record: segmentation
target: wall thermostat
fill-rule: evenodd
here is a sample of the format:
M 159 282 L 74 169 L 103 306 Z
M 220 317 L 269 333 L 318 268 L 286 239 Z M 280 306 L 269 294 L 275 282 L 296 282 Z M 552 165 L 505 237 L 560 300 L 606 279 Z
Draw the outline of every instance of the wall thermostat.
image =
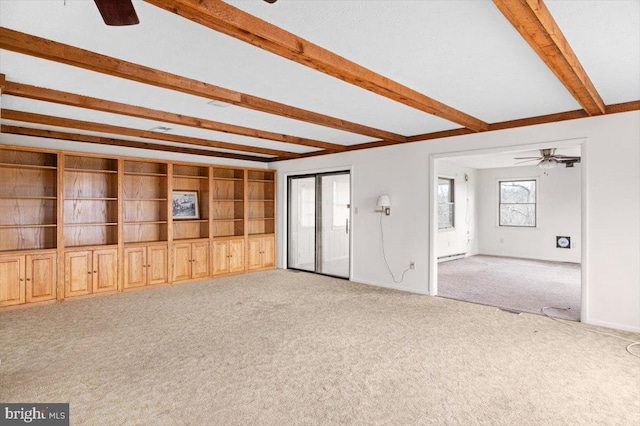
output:
M 570 249 L 571 243 L 571 238 L 567 236 L 557 236 L 556 239 L 556 248 Z

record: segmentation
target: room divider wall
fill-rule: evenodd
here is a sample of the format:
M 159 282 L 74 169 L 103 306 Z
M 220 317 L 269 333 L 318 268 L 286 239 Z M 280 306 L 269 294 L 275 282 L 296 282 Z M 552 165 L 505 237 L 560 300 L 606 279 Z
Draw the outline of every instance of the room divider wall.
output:
M 275 268 L 275 172 L 270 170 L 140 159 L 0 145 L 0 309 L 12 306 L 60 301 L 73 297 L 130 290 L 225 275 Z

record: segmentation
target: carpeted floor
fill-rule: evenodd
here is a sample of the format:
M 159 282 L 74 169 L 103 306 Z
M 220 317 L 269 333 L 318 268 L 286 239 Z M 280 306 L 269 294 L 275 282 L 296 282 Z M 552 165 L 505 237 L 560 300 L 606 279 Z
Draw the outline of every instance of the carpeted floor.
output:
M 478 255 L 462 259 L 439 263 L 438 268 L 438 296 L 537 314 L 542 314 L 541 309 L 545 307 L 570 308 L 569 310 L 545 310 L 548 314 L 565 319 L 580 321 L 581 287 L 581 268 L 578 264 Z
M 589 332 L 587 324 L 564 325 L 543 316 L 509 314 L 490 307 L 375 288 L 311 274 L 277 270 L 0 313 L 0 402 L 70 402 L 71 425 L 588 425 L 637 425 L 640 418 L 640 360 L 625 352 L 625 341 Z M 638 340 L 639 335 L 618 333 Z

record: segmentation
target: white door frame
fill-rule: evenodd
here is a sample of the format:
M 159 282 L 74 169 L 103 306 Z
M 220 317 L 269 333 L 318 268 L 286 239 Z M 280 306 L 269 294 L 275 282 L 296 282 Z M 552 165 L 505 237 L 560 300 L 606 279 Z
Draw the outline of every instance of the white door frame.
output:
M 428 286 L 430 296 L 438 296 L 438 269 L 436 239 L 438 234 L 437 219 L 437 176 L 436 161 L 442 159 L 473 155 L 484 155 L 516 151 L 533 150 L 546 148 L 552 145 L 557 148 L 572 147 L 579 145 L 581 149 L 581 318 L 581 322 L 589 322 L 588 301 L 588 255 L 588 241 L 587 186 L 588 152 L 586 138 L 542 142 L 531 144 L 505 146 L 493 148 L 445 153 L 431 154 L 429 161 L 430 178 L 429 187 L 430 207 L 429 218 L 429 281 Z
M 349 210 L 349 222 L 350 226 L 349 231 L 349 276 L 348 280 L 352 281 L 354 267 L 353 262 L 353 236 L 356 228 L 353 220 L 354 214 L 353 202 L 354 196 L 354 181 L 355 177 L 354 168 L 352 165 L 323 168 L 309 169 L 303 169 L 292 171 L 283 172 L 283 185 L 280 186 L 282 197 L 282 220 L 279 234 L 281 239 L 281 249 L 282 269 L 288 269 L 288 212 L 289 192 L 288 181 L 291 176 L 331 173 L 340 171 L 349 172 L 350 178 L 350 189 L 351 207 Z

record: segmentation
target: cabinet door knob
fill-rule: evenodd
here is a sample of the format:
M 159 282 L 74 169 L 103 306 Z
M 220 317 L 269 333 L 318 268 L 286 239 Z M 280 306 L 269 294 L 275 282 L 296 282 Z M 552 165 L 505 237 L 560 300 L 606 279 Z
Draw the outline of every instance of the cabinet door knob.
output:
M 94 269 L 93 273 L 97 273 L 96 269 L 95 271 Z
M 27 278 L 26 281 L 31 281 L 31 279 L 29 278 Z
M 25 280 L 22 278 L 18 279 L 22 282 Z
M 147 265 L 142 265 L 144 269 L 145 267 L 146 269 Z
M 146 265 L 147 267 L 151 267 L 151 265 Z
M 88 271 L 88 274 L 92 274 L 92 272 L 90 271 Z

